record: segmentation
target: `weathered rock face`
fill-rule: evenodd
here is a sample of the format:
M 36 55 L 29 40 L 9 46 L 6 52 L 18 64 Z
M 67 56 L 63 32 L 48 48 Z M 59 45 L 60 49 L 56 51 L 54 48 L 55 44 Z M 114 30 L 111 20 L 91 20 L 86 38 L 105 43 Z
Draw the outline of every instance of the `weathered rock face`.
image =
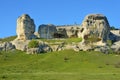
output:
M 112 40 L 114 42 L 120 41 L 120 30 L 112 30 L 111 29 L 110 33 L 109 37 L 110 35 L 110 40 Z
M 54 34 L 54 37 L 57 38 L 67 38 L 68 37 L 67 32 L 65 28 L 57 27 L 56 26 L 57 31 L 58 32 Z
M 81 26 L 82 26 L 82 29 L 81 30 L 83 41 L 81 42 L 86 44 L 87 43 L 95 42 L 93 43 L 98 42 L 102 42 L 97 45 L 102 45 L 103 42 L 104 44 L 109 37 L 110 29 L 110 27 L 107 19 L 104 15 L 98 14 L 89 14 L 91 15 L 87 15 L 84 20 Z
M 25 14 L 23 15 L 17 19 L 17 30 L 16 31 L 18 36 L 17 39 L 20 40 L 26 40 L 34 38 L 35 26 L 33 19 L 31 19 L 29 15 Z
M 57 31 L 58 34 L 62 34 L 64 36 L 59 38 L 65 38 L 78 37 L 78 32 L 80 29 L 81 28 L 80 25 L 69 25 L 71 26 L 67 25 L 69 26 L 58 26 L 56 27 Z
M 19 50 L 23 51 L 27 51 L 28 46 L 28 42 L 29 44 L 30 40 L 24 40 L 26 41 L 19 40 L 15 40 L 11 42 L 13 43 L 11 44 L 15 45 L 16 49 Z
M 8 42 L 3 42 L 5 43 L 0 43 L 0 51 L 6 51 L 15 49 L 15 47 L 12 43 Z
M 27 49 L 27 54 L 37 54 L 41 52 L 40 48 L 29 48 L 31 49 Z
M 35 48 L 28 48 L 27 50 L 27 54 L 34 54 L 45 53 L 53 51 L 52 50 L 52 48 L 48 45 L 43 42 L 41 42 L 40 44 L 39 42 L 39 47 Z
M 46 25 L 42 24 L 44 25 L 40 25 L 38 30 L 38 34 L 39 33 L 41 38 L 45 38 L 49 39 L 54 38 L 54 33 L 56 33 L 56 31 L 57 31 L 55 26 L 51 24 Z
M 120 41 L 115 42 L 111 47 L 112 49 L 115 53 L 119 53 L 120 55 L 120 44 L 119 46 L 120 42 Z

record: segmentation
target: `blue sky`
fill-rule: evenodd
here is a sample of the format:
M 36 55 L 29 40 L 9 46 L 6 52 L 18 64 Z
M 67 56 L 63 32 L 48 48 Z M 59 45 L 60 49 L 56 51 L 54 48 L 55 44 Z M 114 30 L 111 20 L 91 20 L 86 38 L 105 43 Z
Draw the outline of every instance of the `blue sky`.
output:
M 76 22 L 77 24 L 81 24 L 84 18 L 87 14 L 96 13 L 100 13 L 106 15 L 111 26 L 114 26 L 118 28 L 120 27 L 120 0 L 0 0 L 0 38 L 8 37 L 9 36 L 16 35 L 16 22 L 17 18 L 23 14 L 28 14 L 33 18 L 36 25 L 36 30 L 40 24 L 53 24 L 58 25 L 69 24 L 73 24 Z

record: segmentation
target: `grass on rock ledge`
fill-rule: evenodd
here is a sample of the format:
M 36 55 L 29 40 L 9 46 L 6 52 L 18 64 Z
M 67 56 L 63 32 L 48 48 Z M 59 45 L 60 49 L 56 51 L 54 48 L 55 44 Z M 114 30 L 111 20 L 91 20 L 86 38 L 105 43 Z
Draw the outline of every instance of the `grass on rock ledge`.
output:
M 82 38 L 63 38 L 51 39 L 41 39 L 43 38 L 39 39 L 39 40 L 50 43 L 63 42 L 67 43 L 65 44 L 78 43 L 82 41 Z
M 32 55 L 25 54 L 25 52 L 19 51 L 15 50 L 17 51 L 0 52 L 0 80 L 120 80 L 120 55 L 110 54 L 103 54 L 99 52 L 93 52 L 95 51 L 87 52 L 84 51 L 76 52 L 72 50 L 67 50 L 56 52 L 52 52 L 44 54 L 40 54 Z

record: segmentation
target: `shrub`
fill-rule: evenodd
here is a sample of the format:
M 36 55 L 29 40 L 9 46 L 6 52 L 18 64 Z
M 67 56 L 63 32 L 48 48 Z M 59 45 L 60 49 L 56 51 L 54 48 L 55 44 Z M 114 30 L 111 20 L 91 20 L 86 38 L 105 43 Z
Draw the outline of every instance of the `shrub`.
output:
M 39 42 L 35 40 L 31 40 L 28 45 L 29 48 L 35 48 L 39 46 Z
M 107 45 L 110 46 L 111 46 L 113 42 L 111 41 L 113 40 L 107 40 Z
M 87 40 L 89 40 L 87 41 L 94 43 L 92 42 L 97 42 L 101 40 L 102 39 L 98 38 L 99 37 L 95 34 L 93 34 L 89 36 Z

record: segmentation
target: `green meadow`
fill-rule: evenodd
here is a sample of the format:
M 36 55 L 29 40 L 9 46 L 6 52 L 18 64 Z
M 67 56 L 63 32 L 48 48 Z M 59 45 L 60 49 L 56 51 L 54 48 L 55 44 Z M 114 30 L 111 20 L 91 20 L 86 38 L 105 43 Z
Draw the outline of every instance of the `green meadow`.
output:
M 31 55 L 25 54 L 25 52 L 15 50 L 15 51 L 0 52 L 0 80 L 120 80 L 120 55 L 112 54 L 105 54 L 98 52 L 93 52 L 95 51 L 88 52 L 84 51 L 76 52 L 72 50 L 67 50 L 56 52 L 52 52 L 48 53 Z

